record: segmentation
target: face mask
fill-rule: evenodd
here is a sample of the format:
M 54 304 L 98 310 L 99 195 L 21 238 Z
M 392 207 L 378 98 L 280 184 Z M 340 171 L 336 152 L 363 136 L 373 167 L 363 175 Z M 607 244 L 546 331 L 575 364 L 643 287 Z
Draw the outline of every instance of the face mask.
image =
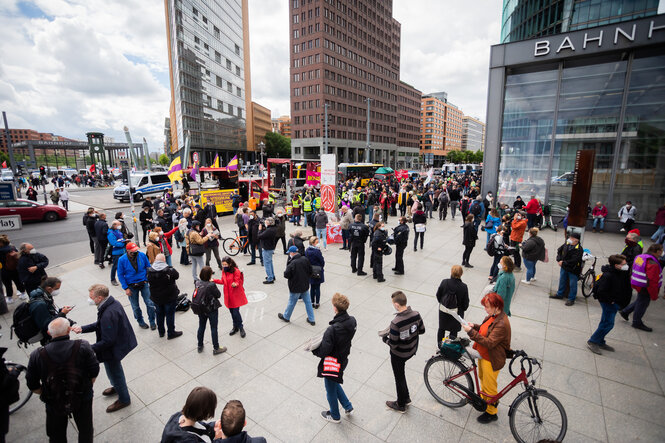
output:
M 629 269 L 629 268 L 628 264 L 623 264 L 625 265 L 622 265 L 620 269 L 623 271 L 628 271 Z
M 230 272 L 230 267 L 228 266 L 223 266 L 223 271 L 226 272 Z
M 60 291 L 59 289 L 54 289 L 50 294 L 51 296 L 55 296 L 59 295 Z
M 206 228 L 208 228 L 208 229 L 212 227 L 212 224 L 208 224 L 207 223 Z
M 34 248 L 28 253 L 32 254 L 36 254 L 37 252 L 36 248 Z
M 573 243 L 571 239 L 569 239 L 565 242 L 569 245 L 573 245 L 571 244 Z
M 254 219 L 254 216 L 252 215 L 249 216 L 250 219 Z
M 95 305 L 96 303 L 92 299 L 88 297 L 87 300 L 88 305 Z
M 386 231 L 386 227 L 381 227 L 380 230 L 385 231 Z

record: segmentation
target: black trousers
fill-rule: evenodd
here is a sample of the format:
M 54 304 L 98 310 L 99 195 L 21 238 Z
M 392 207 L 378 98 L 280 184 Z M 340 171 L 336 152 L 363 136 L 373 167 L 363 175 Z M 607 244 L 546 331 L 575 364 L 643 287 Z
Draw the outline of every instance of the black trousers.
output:
M 448 212 L 448 205 L 443 203 L 440 203 L 438 213 L 439 211 L 439 220 L 445 220 L 447 216 Z
M 378 279 L 382 279 L 384 277 L 382 267 L 383 269 L 383 256 L 382 252 L 372 252 L 373 265 L 372 266 L 373 272 L 373 276 Z
M 650 303 L 651 299 L 649 294 L 646 289 L 642 289 L 637 295 L 636 300 L 628 306 L 622 310 L 625 314 L 629 314 L 633 313 L 633 320 L 632 322 L 633 326 L 638 326 L 643 325 L 642 319 Z
M 520 244 L 521 243 L 511 240 L 510 245 L 515 248 L 513 252 L 513 256 L 515 267 L 520 268 L 521 268 L 521 263 L 522 263 L 519 246 Z
M 635 220 L 633 219 L 628 219 L 627 221 L 622 224 L 622 228 L 626 230 L 624 231 L 629 231 L 631 230 Z
M 287 243 L 285 239 L 285 236 L 280 236 L 282 237 L 278 237 L 277 240 L 281 240 L 283 247 L 284 252 L 286 255 L 287 251 Z
M 404 266 L 403 257 L 404 251 L 406 247 L 406 243 L 402 245 L 396 245 L 395 252 L 395 271 L 398 272 L 404 272 Z
M 410 401 L 410 396 L 407 383 L 405 371 L 405 363 L 409 359 L 396 356 L 391 351 L 391 363 L 395 380 L 397 395 L 397 404 L 402 407 L 406 406 L 406 403 Z
M 88 233 L 89 239 L 89 244 L 92 255 L 93 254 L 95 253 L 95 248 L 94 237 L 95 236 Z
M 361 243 L 357 244 L 351 243 L 351 267 L 353 272 L 359 272 L 363 270 L 365 255 L 365 245 Z
M 537 214 L 531 214 L 527 213 L 527 229 L 530 229 L 536 225 L 537 219 L 538 218 Z
M 46 409 L 46 432 L 49 438 L 49 443 L 67 443 L 67 437 L 68 416 L 60 413 L 47 406 Z M 92 399 L 81 402 L 80 408 L 72 414 L 79 432 L 78 443 L 84 443 L 93 442 L 93 422 Z
M 7 297 L 12 297 L 13 292 L 12 281 L 16 286 L 18 292 L 24 292 L 24 287 L 19 278 L 18 271 L 16 270 L 8 270 L 3 268 L 0 272 L 2 282 L 5 288 Z
M 461 329 L 461 325 L 449 314 L 439 310 L 439 324 L 437 334 L 437 346 L 440 344 L 445 335 L 445 331 L 449 331 L 449 338 L 456 338 L 458 333 Z M 464 314 L 462 311 L 461 315 L 458 310 L 458 314 L 464 319 Z
M 400 216 L 405 216 L 406 212 L 406 204 L 401 204 L 399 207 L 400 212 Z
M 426 232 L 419 232 L 415 231 L 414 240 L 414 252 L 417 248 L 418 238 L 420 238 L 420 248 L 421 250 L 423 249 L 424 237 L 424 233 Z
M 472 251 L 475 246 L 476 245 L 465 245 L 465 249 L 463 253 L 463 258 L 462 262 L 464 265 L 464 263 L 468 264 L 469 262 L 470 256 Z

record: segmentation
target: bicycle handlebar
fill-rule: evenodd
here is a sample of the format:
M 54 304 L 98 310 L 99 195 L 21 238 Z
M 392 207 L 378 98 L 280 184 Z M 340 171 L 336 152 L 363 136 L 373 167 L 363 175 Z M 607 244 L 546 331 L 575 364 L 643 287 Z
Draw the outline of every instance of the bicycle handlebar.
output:
M 511 361 L 509 365 L 509 371 L 512 377 L 516 377 L 520 374 L 516 374 L 513 370 L 513 365 L 519 358 L 520 364 L 520 372 L 524 370 L 528 378 L 532 374 L 534 365 L 540 367 L 542 367 L 541 363 L 535 358 L 529 357 L 525 351 L 521 350 L 512 351 Z

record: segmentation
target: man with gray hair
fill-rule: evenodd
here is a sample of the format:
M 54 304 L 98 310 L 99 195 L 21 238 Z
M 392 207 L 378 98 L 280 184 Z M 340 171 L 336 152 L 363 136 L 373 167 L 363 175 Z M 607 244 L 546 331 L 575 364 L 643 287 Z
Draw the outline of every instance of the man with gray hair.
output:
M 72 415 L 78 428 L 79 442 L 93 442 L 93 419 L 92 414 L 93 384 L 99 372 L 99 364 L 92 348 L 86 340 L 70 340 L 69 333 L 71 329 L 69 321 L 64 318 L 56 318 L 48 324 L 48 332 L 52 339 L 47 345 L 31 353 L 26 376 L 27 385 L 30 390 L 38 394 L 46 406 L 46 432 L 51 442 L 67 442 L 68 414 Z
M 275 279 L 273 261 L 273 256 L 277 241 L 277 229 L 275 226 L 274 218 L 269 217 L 264 220 L 264 223 L 259 224 L 259 233 L 258 237 L 260 242 L 264 267 L 266 272 L 266 280 L 262 283 L 267 284 L 273 284 Z

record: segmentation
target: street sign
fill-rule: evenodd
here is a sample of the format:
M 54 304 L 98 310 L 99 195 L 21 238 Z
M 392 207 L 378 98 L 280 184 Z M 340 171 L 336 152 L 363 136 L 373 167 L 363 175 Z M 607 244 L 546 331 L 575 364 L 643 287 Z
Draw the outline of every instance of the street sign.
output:
M 4 231 L 15 230 L 20 230 L 22 226 L 21 219 L 20 215 L 10 215 L 8 216 L 0 216 L 0 230 Z
M 12 183 L 0 183 L 0 202 L 13 201 L 15 201 L 16 197 L 15 199 L 14 184 Z
M 192 155 L 193 162 L 198 162 L 199 160 L 199 153 L 197 152 L 193 152 Z

